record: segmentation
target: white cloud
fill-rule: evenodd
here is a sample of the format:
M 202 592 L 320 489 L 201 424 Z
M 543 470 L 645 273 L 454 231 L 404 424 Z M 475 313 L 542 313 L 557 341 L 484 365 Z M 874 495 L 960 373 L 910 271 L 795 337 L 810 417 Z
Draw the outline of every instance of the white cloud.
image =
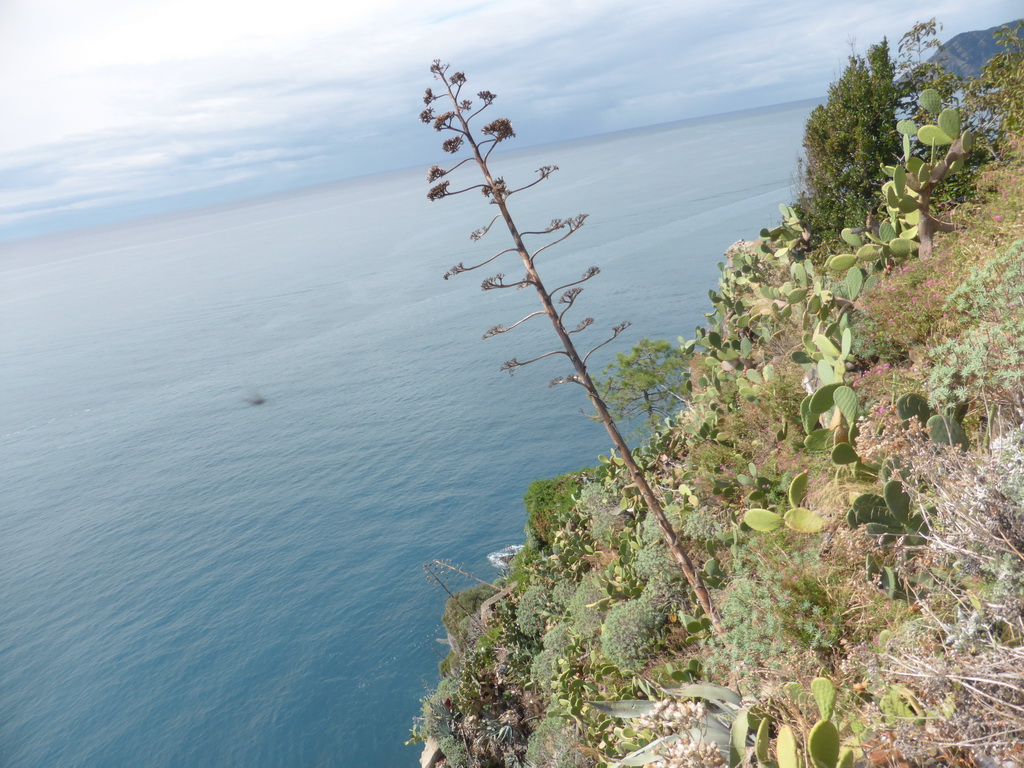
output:
M 468 72 L 473 84 L 493 90 L 530 143 L 817 96 L 844 65 L 854 37 L 861 49 L 887 35 L 892 43 L 922 15 L 920 9 L 873 0 L 836 2 L 727 0 L 713 9 L 694 0 L 503 0 L 377 0 L 373 5 L 333 0 L 5 0 L 0 6 L 0 92 L 0 172 L 9 178 L 0 194 L 0 226 L 14 227 L 74 207 L 223 188 L 252 179 L 259 192 L 432 160 L 435 137 L 414 121 L 430 61 L 439 56 Z M 1010 20 L 1018 0 L 979 0 L 966 9 L 953 0 L 939 0 L 928 10 L 946 22 L 945 36 Z

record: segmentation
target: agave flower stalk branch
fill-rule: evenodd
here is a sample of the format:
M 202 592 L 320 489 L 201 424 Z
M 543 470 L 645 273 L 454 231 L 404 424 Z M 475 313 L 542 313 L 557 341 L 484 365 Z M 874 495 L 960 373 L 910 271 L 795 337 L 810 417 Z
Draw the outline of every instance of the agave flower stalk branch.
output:
M 427 107 L 420 115 L 421 122 L 433 125 L 435 130 L 455 134 L 443 143 L 443 150 L 454 155 L 467 145 L 485 183 L 450 193 L 447 181 L 434 186 L 427 195 L 431 201 L 479 187 L 491 203 L 497 207 L 514 244 L 514 250 L 520 257 L 527 276 L 515 286 L 532 285 L 563 348 L 523 362 L 513 358 L 501 367 L 511 372 L 524 365 L 555 355 L 565 355 L 571 362 L 573 373 L 551 383 L 577 383 L 584 388 L 633 482 L 639 491 L 650 513 L 655 519 L 672 554 L 701 607 L 720 633 L 721 625 L 710 595 L 692 558 L 667 518 L 659 498 L 650 485 L 643 470 L 637 465 L 627 444 L 589 374 L 586 363 L 592 353 L 618 336 L 629 323 L 616 325 L 611 337 L 581 356 L 570 335 L 591 324 L 585 321 L 575 330 L 567 330 L 552 294 L 547 290 L 535 265 L 536 255 L 573 234 L 584 224 L 585 215 L 553 221 L 544 234 L 567 227 L 569 232 L 531 253 L 507 205 L 510 195 L 534 185 L 509 191 L 503 178 L 494 176 L 488 164 L 489 155 L 499 143 L 516 136 L 508 118 L 497 118 L 481 128 L 482 138 L 478 139 L 471 130 L 470 122 L 491 105 L 496 97 L 487 90 L 477 94 L 484 104 L 474 111 L 472 102 L 460 96 L 467 81 L 463 72 L 448 73 L 448 66 L 437 59 L 430 68 L 434 76 L 443 86 L 443 92 L 438 94 L 427 88 L 424 101 Z M 542 167 L 535 184 L 549 177 L 554 167 Z M 440 100 L 448 110 L 436 116 L 431 105 Z M 563 288 L 582 282 L 598 273 L 593 267 L 582 279 Z M 428 181 L 434 181 L 441 176 L 432 168 Z M 470 269 L 460 266 L 445 276 Z M 578 294 L 570 295 L 566 303 L 572 304 Z

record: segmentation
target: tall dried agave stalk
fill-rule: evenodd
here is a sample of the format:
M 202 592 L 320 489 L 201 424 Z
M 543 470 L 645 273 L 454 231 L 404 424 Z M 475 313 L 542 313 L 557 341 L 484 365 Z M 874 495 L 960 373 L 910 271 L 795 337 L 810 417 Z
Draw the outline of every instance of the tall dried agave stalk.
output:
M 454 155 L 467 146 L 471 154 L 445 170 L 436 165 L 429 170 L 428 181 L 435 184 L 427 195 L 431 201 L 477 189 L 500 211 L 486 226 L 472 233 L 473 241 L 482 238 L 499 219 L 504 221 L 514 245 L 475 265 L 457 264 L 444 275 L 445 279 L 460 273 L 480 268 L 507 254 L 518 254 L 527 273 L 521 279 L 507 282 L 504 273 L 483 280 L 482 290 L 534 287 L 543 307 L 507 327 L 499 325 L 488 330 L 484 338 L 504 333 L 535 317 L 548 316 L 562 347 L 525 361 L 509 360 L 501 368 L 509 371 L 547 357 L 563 354 L 572 363 L 573 373 L 553 381 L 552 385 L 572 382 L 584 388 L 633 481 L 658 524 L 671 552 L 704 611 L 718 629 L 720 624 L 709 594 L 693 561 L 668 520 L 659 499 L 636 462 L 588 372 L 587 361 L 592 353 L 617 337 L 629 324 L 623 323 L 613 327 L 612 336 L 581 355 L 571 339 L 594 322 L 589 316 L 569 330 L 563 322 L 582 290 L 581 285 L 599 273 L 598 267 L 591 267 L 577 280 L 549 290 L 544 285 L 536 267 L 537 255 L 573 235 L 583 224 L 588 215 L 582 214 L 566 219 L 554 219 L 544 230 L 520 232 L 507 206 L 510 197 L 547 179 L 558 168 L 550 165 L 540 168 L 536 180 L 520 188 L 510 189 L 502 177 L 494 177 L 488 163 L 490 154 L 499 143 L 516 136 L 508 118 L 498 118 L 482 127 L 479 139 L 471 131 L 470 123 L 493 103 L 496 95 L 488 91 L 478 92 L 480 105 L 474 109 L 474 102 L 461 96 L 467 80 L 463 72 L 448 73 L 449 66 L 436 59 L 430 70 L 444 88 L 437 95 L 428 87 L 424 99 L 426 107 L 420 116 L 421 121 L 451 135 L 442 144 L 443 151 Z M 474 161 L 483 176 L 484 182 L 452 191 L 449 180 L 438 181 L 459 167 Z M 531 251 L 523 239 L 527 237 L 551 235 L 552 239 Z M 440 100 L 451 108 L 436 115 L 431 105 Z

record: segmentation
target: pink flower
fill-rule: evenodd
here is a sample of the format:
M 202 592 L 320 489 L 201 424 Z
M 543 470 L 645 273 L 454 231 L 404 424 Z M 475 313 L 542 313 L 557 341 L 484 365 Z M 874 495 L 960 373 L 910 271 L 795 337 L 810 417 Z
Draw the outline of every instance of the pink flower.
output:
M 1001 222 L 1004 218 L 1000 215 L 993 215 L 993 220 L 997 222 Z

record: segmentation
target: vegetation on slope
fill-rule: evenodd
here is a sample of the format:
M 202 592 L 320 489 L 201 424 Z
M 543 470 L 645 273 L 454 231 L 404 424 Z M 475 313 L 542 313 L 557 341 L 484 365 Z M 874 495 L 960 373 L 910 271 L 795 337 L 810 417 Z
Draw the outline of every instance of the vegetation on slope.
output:
M 466 648 L 445 662 L 445 676 L 425 701 L 414 736 L 438 738 L 447 766 L 560 768 L 623 765 L 703 766 L 1018 765 L 1024 760 L 1024 252 L 1024 141 L 1005 126 L 1019 124 L 1022 56 L 1019 46 L 975 89 L 1001 108 L 1002 127 L 988 136 L 994 159 L 975 174 L 971 201 L 937 211 L 929 193 L 960 172 L 978 124 L 926 88 L 916 123 L 900 123 L 901 157 L 888 162 L 874 212 L 878 226 L 839 232 L 840 249 L 817 250 L 799 211 L 781 206 L 782 222 L 724 263 L 705 326 L 680 348 L 690 375 L 675 378 L 688 407 L 663 423 L 633 456 L 662 496 L 664 511 L 699 563 L 721 623 L 717 632 L 674 563 L 620 455 L 601 457 L 599 468 L 531 485 L 527 546 L 512 562 L 504 597 L 485 618 L 451 621 Z M 466 604 L 473 608 L 494 590 L 478 589 Z M 641 376 L 636 392 L 658 389 Z M 930 216 L 950 227 L 922 227 Z

